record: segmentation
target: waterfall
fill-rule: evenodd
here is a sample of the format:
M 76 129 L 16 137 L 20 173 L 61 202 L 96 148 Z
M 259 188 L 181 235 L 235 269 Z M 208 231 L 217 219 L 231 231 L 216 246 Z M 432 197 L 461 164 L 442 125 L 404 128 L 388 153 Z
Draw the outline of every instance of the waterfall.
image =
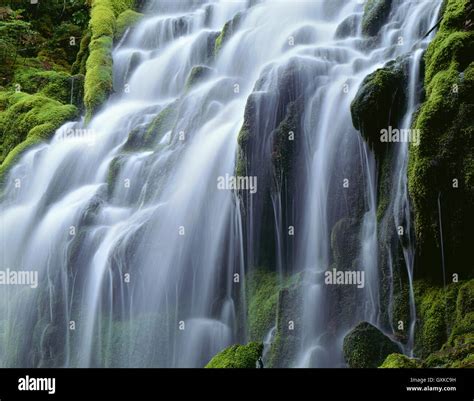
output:
M 114 94 L 87 126 L 83 119 L 63 125 L 51 141 L 27 151 L 9 172 L 1 202 L 2 269 L 39 272 L 39 289 L 10 286 L 0 287 L 0 366 L 8 367 L 202 367 L 217 353 L 229 345 L 247 341 L 245 274 L 265 260 L 271 260 L 281 279 L 285 273 L 302 273 L 302 327 L 298 354 L 289 366 L 302 367 L 343 367 L 342 348 L 343 333 L 329 330 L 331 293 L 323 284 L 323 273 L 332 266 L 331 230 L 343 217 L 353 221 L 358 240 L 352 267 L 365 272 L 366 286 L 357 292 L 351 324 L 365 319 L 390 334 L 392 330 L 381 322 L 377 228 L 377 166 L 373 153 L 352 125 L 349 106 L 365 76 L 403 54 L 410 58 L 407 112 L 400 127 L 410 127 L 418 102 L 420 59 L 430 37 L 420 40 L 438 18 L 440 0 L 394 1 L 388 23 L 382 29 L 378 42 L 363 37 L 359 27 L 346 35 L 336 34 L 344 21 L 355 20 L 360 27 L 364 4 L 358 0 L 256 0 L 155 0 L 145 6 L 145 18 L 114 47 Z M 399 144 L 393 180 L 398 183 L 389 197 L 395 227 L 402 225 L 410 238 L 402 244 L 410 290 L 410 335 L 404 352 L 412 353 L 416 309 L 412 286 L 414 252 L 406 175 L 409 144 Z M 272 143 L 275 124 L 292 107 L 300 107 L 298 165 L 292 183 L 275 180 Z M 218 187 L 221 178 L 235 175 L 240 133 L 249 105 L 254 105 L 255 134 L 259 138 L 248 157 L 247 175 L 258 177 L 258 195 Z M 275 254 L 266 257 L 260 248 L 268 230 L 275 238 Z M 215 39 L 228 21 L 235 21 L 229 34 L 216 53 Z M 289 225 L 297 229 L 294 243 L 286 238 Z M 273 328 L 265 340 L 266 353 L 274 335 Z M 348 204 L 361 204 L 361 213 Z M 266 225 L 265 215 L 271 216 L 271 227 Z M 269 191 L 270 203 L 263 198 Z

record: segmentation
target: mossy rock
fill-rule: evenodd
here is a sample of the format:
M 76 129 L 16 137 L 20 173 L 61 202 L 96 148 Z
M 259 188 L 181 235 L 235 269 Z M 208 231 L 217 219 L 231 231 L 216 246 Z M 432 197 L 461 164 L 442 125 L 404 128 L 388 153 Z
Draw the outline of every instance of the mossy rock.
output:
M 392 0 L 368 0 L 365 5 L 364 12 L 362 20 L 362 33 L 368 36 L 373 36 L 377 35 L 381 28 L 386 22 L 389 16 L 391 10 L 392 4 Z
M 279 292 L 280 288 L 278 280 L 278 275 L 274 272 L 263 269 L 256 269 L 250 272 L 246 279 L 247 289 L 248 321 L 248 327 L 249 337 L 251 341 L 262 341 L 267 332 L 275 325 L 278 299 Z
M 84 91 L 84 103 L 86 107 L 86 123 L 90 120 L 113 91 L 113 62 L 112 55 L 113 43 L 119 29 L 124 29 L 127 23 L 137 19 L 139 16 L 127 11 L 132 9 L 135 3 L 131 0 L 94 0 L 92 4 L 89 28 L 91 36 L 88 49 L 89 53 L 86 63 L 85 88 Z M 120 17 L 120 21 L 116 20 Z
M 416 281 L 414 285 L 418 320 L 415 333 L 415 354 L 425 359 L 431 354 L 441 351 L 463 347 L 474 340 L 474 306 L 472 300 L 474 293 L 474 279 L 466 282 L 453 283 L 445 288 L 433 286 L 425 282 Z
M 239 12 L 230 20 L 225 24 L 220 34 L 215 41 L 215 45 L 214 54 L 217 55 L 223 46 L 230 38 L 233 34 L 239 27 L 242 21 L 243 13 Z
M 421 363 L 420 361 L 406 356 L 402 354 L 394 353 L 387 356 L 385 360 L 379 368 L 406 368 L 410 369 L 415 368 L 421 368 Z
M 346 335 L 344 339 L 343 348 L 344 356 L 347 363 L 351 368 L 375 368 L 380 366 L 385 360 L 388 355 L 395 353 L 399 353 L 399 346 L 391 340 L 378 329 L 374 326 L 367 322 L 361 322 Z
M 233 345 L 216 354 L 204 368 L 256 368 L 258 359 L 262 356 L 263 348 L 263 343 L 253 342 L 246 345 Z
M 415 273 L 419 278 L 427 278 L 438 283 L 443 283 L 441 252 L 441 242 L 443 242 L 446 277 L 450 277 L 456 272 L 463 280 L 473 277 L 473 271 L 466 262 L 470 257 L 470 240 L 472 229 L 470 222 L 474 219 L 474 109 L 471 96 L 474 91 L 474 63 L 471 58 L 474 51 L 474 31 L 466 29 L 472 18 L 468 0 L 447 0 L 441 24 L 435 38 L 430 44 L 425 55 L 426 74 L 424 79 L 426 98 L 417 115 L 413 125 L 420 133 L 420 146 L 411 146 L 410 152 L 408 181 L 410 196 L 412 200 L 415 219 L 414 223 L 417 245 Z M 441 239 L 439 221 L 441 215 L 443 237 Z
M 130 9 L 127 9 L 118 16 L 116 26 L 116 30 L 115 39 L 118 40 L 123 36 L 127 29 L 135 25 L 143 18 L 144 14 L 135 11 Z
M 268 365 L 273 368 L 289 368 L 300 350 L 301 340 L 302 313 L 303 289 L 298 275 L 293 283 L 281 289 L 278 296 L 276 327 L 275 336 L 270 348 L 268 360 Z
M 83 75 L 71 75 L 65 72 L 52 70 L 46 71 L 36 68 L 27 67 L 23 68 L 17 68 L 13 80 L 14 84 L 19 86 L 23 92 L 31 94 L 41 94 L 47 97 L 58 101 L 64 104 L 72 104 L 79 108 L 83 107 L 82 106 L 84 79 Z
M 189 89 L 203 81 L 208 77 L 209 77 L 213 70 L 213 69 L 203 65 L 197 65 L 192 68 L 186 81 L 185 88 Z
M 359 25 L 360 19 L 358 15 L 350 15 L 341 22 L 338 26 L 335 33 L 335 39 L 343 39 L 351 36 L 355 36 Z
M 354 99 L 351 104 L 351 111 L 352 121 L 355 128 L 360 131 L 362 135 L 375 152 L 379 159 L 386 149 L 387 144 L 381 140 L 381 130 L 390 128 L 388 126 L 396 127 L 405 110 L 406 98 L 406 75 L 404 63 L 403 59 L 399 59 L 388 63 L 383 67 L 368 75 L 362 83 Z
M 334 261 L 340 269 L 346 270 L 352 267 L 353 261 L 357 258 L 359 251 L 359 238 L 360 224 L 356 219 L 350 218 L 341 218 L 334 226 L 331 233 L 331 245 Z
M 0 94 L 0 131 L 2 138 L 2 142 L 0 152 L 0 177 L 3 177 L 8 169 L 26 149 L 43 141 L 50 138 L 53 133 L 64 123 L 77 117 L 78 111 L 76 107 L 72 105 L 64 105 L 57 101 L 39 94 L 34 95 L 24 93 L 4 92 Z

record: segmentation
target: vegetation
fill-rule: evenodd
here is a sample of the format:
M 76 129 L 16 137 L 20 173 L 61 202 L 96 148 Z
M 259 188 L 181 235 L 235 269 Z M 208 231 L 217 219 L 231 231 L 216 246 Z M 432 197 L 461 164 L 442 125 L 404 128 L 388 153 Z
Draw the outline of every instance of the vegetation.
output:
M 435 38 L 429 46 L 425 56 L 426 71 L 425 76 L 426 98 L 412 127 L 420 131 L 420 146 L 411 146 L 410 153 L 409 176 L 409 190 L 413 202 L 417 245 L 417 271 L 425 277 L 442 282 L 441 251 L 441 241 L 445 240 L 444 249 L 447 278 L 456 273 L 463 278 L 472 277 L 472 270 L 466 262 L 470 257 L 469 250 L 472 227 L 467 223 L 473 219 L 474 201 L 474 117 L 472 99 L 474 88 L 474 62 L 471 61 L 474 50 L 474 33 L 469 22 L 469 0 L 447 0 L 444 16 Z M 444 238 L 440 237 L 439 215 L 442 216 Z
M 344 339 L 343 349 L 345 359 L 349 367 L 354 368 L 374 368 L 380 366 L 387 356 L 393 353 L 397 353 L 399 349 L 397 345 L 374 326 L 367 322 L 362 322 L 349 332 Z
M 263 350 L 263 343 L 252 342 L 246 345 L 234 345 L 225 349 L 213 357 L 210 362 L 206 366 L 206 368 L 257 368 L 257 360 L 261 357 Z

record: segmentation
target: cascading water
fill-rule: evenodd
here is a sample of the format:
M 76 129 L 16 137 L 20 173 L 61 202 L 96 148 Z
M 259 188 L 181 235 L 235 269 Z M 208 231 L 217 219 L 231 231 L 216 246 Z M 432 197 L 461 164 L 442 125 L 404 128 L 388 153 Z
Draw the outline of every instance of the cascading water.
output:
M 261 138 L 248 157 L 248 174 L 257 176 L 258 190 L 270 190 L 276 247 L 271 259 L 281 276 L 286 272 L 303 272 L 302 327 L 298 354 L 289 366 L 308 367 L 343 366 L 341 334 L 330 337 L 330 292 L 323 284 L 323 274 L 331 265 L 331 228 L 344 216 L 360 222 L 356 269 L 365 271 L 366 285 L 359 291 L 352 321 L 366 320 L 381 327 L 377 242 L 376 160 L 351 123 L 350 104 L 365 76 L 400 55 L 410 54 L 409 102 L 402 127 L 409 127 L 416 106 L 420 57 L 427 41 L 416 43 L 436 21 L 440 1 L 395 1 L 388 22 L 375 46 L 362 37 L 359 28 L 341 37 L 337 29 L 346 19 L 362 20 L 363 3 L 359 1 L 332 0 L 272 1 L 182 1 L 158 0 L 146 6 L 146 16 L 114 49 L 114 95 L 87 127 L 83 121 L 64 124 L 51 142 L 29 150 L 9 173 L 1 208 L 3 268 L 39 272 L 40 289 L 7 287 L 0 290 L 1 366 L 160 367 L 202 367 L 218 352 L 230 344 L 246 341 L 245 273 L 263 261 L 261 246 L 266 227 L 262 219 L 268 204 L 258 197 L 218 188 L 219 179 L 235 174 L 239 134 L 252 98 L 255 102 L 255 131 Z M 299 173 L 294 185 L 298 193 L 288 194 L 290 186 L 274 184 L 271 133 L 282 112 L 281 104 L 300 107 Z M 411 233 L 406 178 L 408 144 L 399 146 L 395 179 L 398 184 L 391 197 L 395 226 L 402 225 Z M 234 21 L 231 34 L 214 55 L 216 38 L 226 21 Z M 403 248 L 411 287 L 414 243 L 410 240 Z M 412 352 L 415 316 L 414 301 L 411 289 L 410 339 L 404 351 Z M 363 214 L 356 216 L 347 199 L 355 194 L 362 204 Z M 288 225 L 295 225 L 298 235 L 293 246 L 285 239 Z M 70 139 L 70 131 L 89 134 Z

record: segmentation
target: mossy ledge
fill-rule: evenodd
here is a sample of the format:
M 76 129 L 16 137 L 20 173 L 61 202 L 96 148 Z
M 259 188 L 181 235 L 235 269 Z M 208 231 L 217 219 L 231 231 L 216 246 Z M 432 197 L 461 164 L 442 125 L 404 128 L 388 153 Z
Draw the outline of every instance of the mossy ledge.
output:
M 91 16 L 89 26 L 91 37 L 88 47 L 89 53 L 86 63 L 86 68 L 84 101 L 86 108 L 86 122 L 88 122 L 101 106 L 113 91 L 113 65 L 112 52 L 114 40 L 118 35 L 122 34 L 130 24 L 137 21 L 140 17 L 131 12 L 135 4 L 135 0 L 92 0 Z
M 246 345 L 233 345 L 216 354 L 205 367 L 206 368 L 256 368 L 258 359 L 262 356 L 263 348 L 263 343 L 253 342 Z
M 398 353 L 388 355 L 384 362 L 379 366 L 383 368 L 474 368 L 474 279 L 465 282 L 453 283 L 444 288 L 431 285 L 425 281 L 418 281 L 414 283 L 417 309 L 417 321 L 415 335 L 415 347 L 414 352 L 417 358 L 409 358 Z
M 4 92 L 0 92 L 0 133 L 2 133 L 2 146 L 0 150 L 0 179 L 2 179 L 9 168 L 26 149 L 48 139 L 63 123 L 77 117 L 78 111 L 74 105 L 65 105 L 56 100 L 47 97 L 41 94 L 30 95 L 26 93 Z
M 411 145 L 410 150 L 408 184 L 414 211 L 417 248 L 415 274 L 420 278 L 426 277 L 438 283 L 443 281 L 442 273 L 441 243 L 444 243 L 444 263 L 446 267 L 446 275 L 445 279 L 449 280 L 453 274 L 457 274 L 461 280 L 473 277 L 473 271 L 469 263 L 472 233 L 472 227 L 470 223 L 474 218 L 474 106 L 471 101 L 474 91 L 474 63 L 471 58 L 474 53 L 474 34 L 471 23 L 474 12 L 469 0 L 446 0 L 443 18 L 435 38 L 427 49 L 424 59 L 426 67 L 424 81 L 426 96 L 412 127 L 420 132 L 420 146 Z M 442 222 L 443 239 L 440 234 L 440 218 Z

